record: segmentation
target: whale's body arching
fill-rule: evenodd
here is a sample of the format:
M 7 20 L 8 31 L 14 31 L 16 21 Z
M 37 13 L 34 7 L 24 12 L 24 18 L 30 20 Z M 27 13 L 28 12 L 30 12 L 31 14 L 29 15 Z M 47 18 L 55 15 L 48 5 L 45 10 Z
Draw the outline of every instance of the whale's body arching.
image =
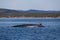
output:
M 12 27 L 45 27 L 41 24 L 22 24 L 20 25 L 16 25 Z

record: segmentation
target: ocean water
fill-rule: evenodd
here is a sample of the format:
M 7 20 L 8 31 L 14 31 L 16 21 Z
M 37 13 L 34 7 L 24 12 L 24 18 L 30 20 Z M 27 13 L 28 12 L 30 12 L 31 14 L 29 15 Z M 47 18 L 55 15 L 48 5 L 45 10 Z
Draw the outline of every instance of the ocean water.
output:
M 0 40 L 60 40 L 60 19 L 58 18 L 0 18 Z M 16 27 L 11 27 L 15 25 L 26 24 L 40 24 L 40 23 L 44 25 L 46 27 L 36 28 L 29 28 L 25 27 L 27 28 L 23 28 L 21 27 L 22 28 Z

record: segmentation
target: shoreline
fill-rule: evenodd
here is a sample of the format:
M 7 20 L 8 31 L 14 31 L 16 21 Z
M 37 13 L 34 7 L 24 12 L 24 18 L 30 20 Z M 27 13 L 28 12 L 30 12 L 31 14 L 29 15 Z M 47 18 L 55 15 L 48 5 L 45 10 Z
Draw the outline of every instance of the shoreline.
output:
M 6 19 L 4 18 L 11 19 L 9 18 L 15 19 L 17 18 L 18 19 L 60 19 L 60 17 L 12 17 L 6 18 L 8 17 L 1 17 L 0 20 L 2 18 Z

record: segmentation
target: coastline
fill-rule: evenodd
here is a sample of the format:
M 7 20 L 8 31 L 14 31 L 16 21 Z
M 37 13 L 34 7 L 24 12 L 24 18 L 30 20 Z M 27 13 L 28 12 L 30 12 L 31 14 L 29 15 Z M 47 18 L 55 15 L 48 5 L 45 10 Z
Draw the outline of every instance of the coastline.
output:
M 17 19 L 15 18 L 20 19 L 60 19 L 60 17 L 7 17 L 9 18 L 6 17 L 1 17 L 0 19 L 4 18 L 5 19 L 10 19 L 10 18 L 13 19 Z

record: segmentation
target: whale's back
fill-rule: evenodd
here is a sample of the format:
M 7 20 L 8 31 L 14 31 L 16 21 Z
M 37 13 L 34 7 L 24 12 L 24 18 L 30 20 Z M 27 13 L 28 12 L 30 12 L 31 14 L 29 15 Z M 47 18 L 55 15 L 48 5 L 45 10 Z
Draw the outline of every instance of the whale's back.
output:
M 43 25 L 37 24 L 22 24 L 20 25 L 16 25 L 12 27 L 45 27 Z

